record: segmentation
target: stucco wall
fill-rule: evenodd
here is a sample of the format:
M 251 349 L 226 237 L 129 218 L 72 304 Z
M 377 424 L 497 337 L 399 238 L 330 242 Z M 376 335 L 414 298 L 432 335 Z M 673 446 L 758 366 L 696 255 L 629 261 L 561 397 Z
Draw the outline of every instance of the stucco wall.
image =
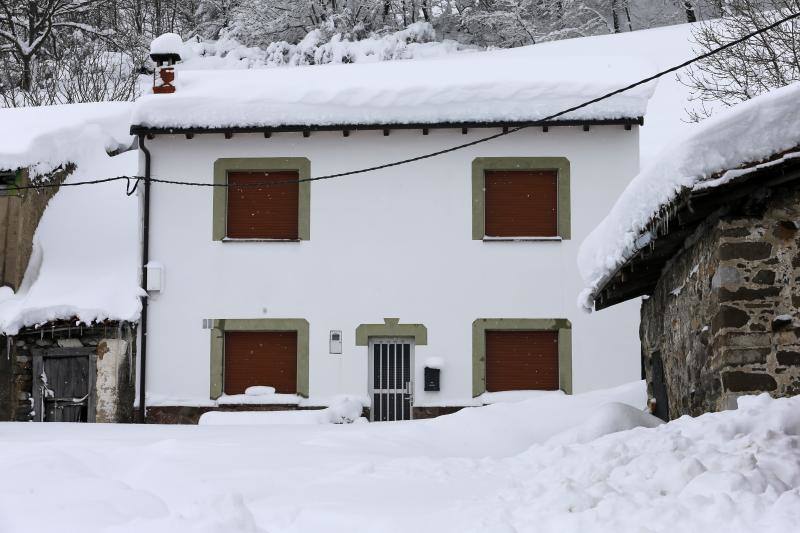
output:
M 767 391 L 776 396 L 800 394 L 800 322 L 797 315 L 800 293 L 797 282 L 800 271 L 800 233 L 796 225 L 800 218 L 800 192 L 778 189 L 769 197 L 754 198 L 718 219 L 713 218 L 700 228 L 685 250 L 666 267 L 653 295 L 642 306 L 641 337 L 650 394 L 654 394 L 654 357 L 658 354 L 663 362 L 670 418 L 688 414 L 694 415 L 734 407 L 737 396 Z
M 575 261 L 579 243 L 605 214 L 638 168 L 638 131 L 610 125 L 585 132 L 580 128 L 531 129 L 434 159 L 363 175 L 311 183 L 311 240 L 298 243 L 218 242 L 212 240 L 212 189 L 152 185 L 150 258 L 164 265 L 164 290 L 150 297 L 147 392 L 190 401 L 209 398 L 210 331 L 201 329 L 203 318 L 305 318 L 310 324 L 310 396 L 321 397 L 342 393 L 367 394 L 367 348 L 355 344 L 355 330 L 360 323 L 382 323 L 384 317 L 398 317 L 401 323 L 425 324 L 429 343 L 416 349 L 416 405 L 459 405 L 472 398 L 472 322 L 478 318 L 568 318 L 573 328 L 573 391 L 578 392 L 617 384 L 639 378 L 638 302 L 630 302 L 600 314 L 585 315 L 575 307 L 581 283 Z M 228 141 L 221 135 L 160 136 L 150 141 L 153 177 L 212 182 L 214 160 L 224 157 L 308 157 L 313 176 L 387 162 L 473 140 L 497 130 L 433 130 L 425 137 L 420 131 L 354 132 L 347 139 L 339 132 L 302 134 L 236 135 Z M 485 242 L 472 240 L 471 168 L 474 157 L 568 157 L 571 167 L 572 240 L 560 242 Z M 422 364 L 429 355 L 445 358 L 440 393 L 422 391 Z M 328 330 L 343 331 L 343 354 L 328 354 Z

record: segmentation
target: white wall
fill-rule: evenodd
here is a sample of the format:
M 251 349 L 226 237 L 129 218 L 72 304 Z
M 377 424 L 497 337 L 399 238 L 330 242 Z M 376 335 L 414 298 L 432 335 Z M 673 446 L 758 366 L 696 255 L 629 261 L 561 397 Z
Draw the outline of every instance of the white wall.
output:
M 588 316 L 575 307 L 581 284 L 575 261 L 578 244 L 606 213 L 638 167 L 638 130 L 627 131 L 621 126 L 603 126 L 587 132 L 571 127 L 527 130 L 437 158 L 372 173 L 311 183 L 311 241 L 299 243 L 220 243 L 212 240 L 212 188 L 152 185 L 150 258 L 165 265 L 165 290 L 150 300 L 147 392 L 171 397 L 208 399 L 210 331 L 201 329 L 202 318 L 306 318 L 310 324 L 310 393 L 313 398 L 342 393 L 368 394 L 367 348 L 355 346 L 355 328 L 362 323 L 382 323 L 383 317 L 399 317 L 402 323 L 422 323 L 428 327 L 429 345 L 417 347 L 416 405 L 453 405 L 471 399 L 471 327 L 475 318 L 568 318 L 573 323 L 573 373 L 574 393 L 639 379 L 638 300 Z M 458 130 L 432 130 L 426 137 L 419 131 L 394 131 L 386 138 L 381 132 L 315 133 L 304 139 L 301 134 L 237 135 L 226 141 L 222 135 L 163 136 L 150 140 L 153 177 L 212 182 L 214 160 L 223 157 L 309 157 L 313 176 L 381 163 L 443 148 L 486 135 L 496 130 L 472 130 L 465 136 Z M 564 156 L 571 162 L 572 240 L 561 242 L 484 242 L 471 240 L 471 162 L 475 157 Z M 422 362 L 432 355 L 445 357 L 441 393 L 422 392 Z M 343 330 L 343 355 L 328 355 L 328 334 L 331 329 Z

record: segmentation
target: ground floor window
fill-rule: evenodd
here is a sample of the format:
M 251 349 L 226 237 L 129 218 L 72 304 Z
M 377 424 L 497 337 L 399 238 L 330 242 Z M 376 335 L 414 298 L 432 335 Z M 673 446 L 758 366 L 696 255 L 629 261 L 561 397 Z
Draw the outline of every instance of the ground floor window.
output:
M 309 325 L 305 319 L 213 319 L 211 338 L 210 395 L 213 400 L 224 394 L 228 395 L 241 394 L 250 386 L 263 385 L 275 387 L 277 393 L 296 394 L 307 397 L 309 388 Z
M 228 395 L 243 394 L 249 386 L 266 385 L 274 387 L 278 393 L 296 394 L 297 390 L 297 331 L 230 331 L 225 333 L 224 346 L 224 385 L 223 392 Z
M 477 396 L 485 392 L 513 390 L 563 390 L 571 394 L 572 387 L 571 354 L 571 325 L 567 319 L 478 319 L 473 324 L 473 395 Z
M 558 331 L 517 330 L 490 330 L 485 332 L 485 348 L 486 390 L 490 392 L 513 390 L 555 390 L 559 388 Z

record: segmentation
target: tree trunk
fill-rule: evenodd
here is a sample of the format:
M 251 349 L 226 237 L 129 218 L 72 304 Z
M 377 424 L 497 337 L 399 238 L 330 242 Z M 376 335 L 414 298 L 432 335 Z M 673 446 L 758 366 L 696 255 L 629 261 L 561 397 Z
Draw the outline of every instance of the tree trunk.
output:
M 30 56 L 22 56 L 20 60 L 22 68 L 22 74 L 21 78 L 20 87 L 23 91 L 28 92 L 32 89 L 32 62 Z
M 692 23 L 697 21 L 696 13 L 692 5 L 690 0 L 684 0 L 684 6 L 687 18 L 687 22 Z
M 618 12 L 619 6 L 619 0 L 612 0 L 611 3 L 612 16 L 613 30 L 614 33 L 620 33 L 620 28 Z

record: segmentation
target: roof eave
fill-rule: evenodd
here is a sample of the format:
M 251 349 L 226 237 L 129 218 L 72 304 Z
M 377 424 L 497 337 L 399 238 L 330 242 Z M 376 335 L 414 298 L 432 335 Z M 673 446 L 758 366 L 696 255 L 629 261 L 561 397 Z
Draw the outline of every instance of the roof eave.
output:
M 539 121 L 497 121 L 417 123 L 350 124 L 319 125 L 305 124 L 270 126 L 193 127 L 153 127 L 142 125 L 132 125 L 129 132 L 133 135 L 138 135 L 213 134 L 260 133 L 305 132 L 348 131 L 403 130 L 457 129 L 500 128 L 511 128 L 578 126 L 596 126 L 619 125 L 630 127 L 636 125 L 640 126 L 644 124 L 644 116 L 625 118 L 605 119 L 565 120 Z
M 703 222 L 723 207 L 752 196 L 755 191 L 765 188 L 769 189 L 800 180 L 800 157 L 786 159 L 778 164 L 753 170 L 715 188 L 701 189 L 687 189 L 668 205 L 674 213 L 667 232 L 653 237 L 650 242 L 629 256 L 623 264 L 598 285 L 593 296 L 595 310 L 601 310 L 637 297 L 651 295 L 655 289 L 664 267 L 671 258 L 681 251 L 687 238 L 692 235 Z

